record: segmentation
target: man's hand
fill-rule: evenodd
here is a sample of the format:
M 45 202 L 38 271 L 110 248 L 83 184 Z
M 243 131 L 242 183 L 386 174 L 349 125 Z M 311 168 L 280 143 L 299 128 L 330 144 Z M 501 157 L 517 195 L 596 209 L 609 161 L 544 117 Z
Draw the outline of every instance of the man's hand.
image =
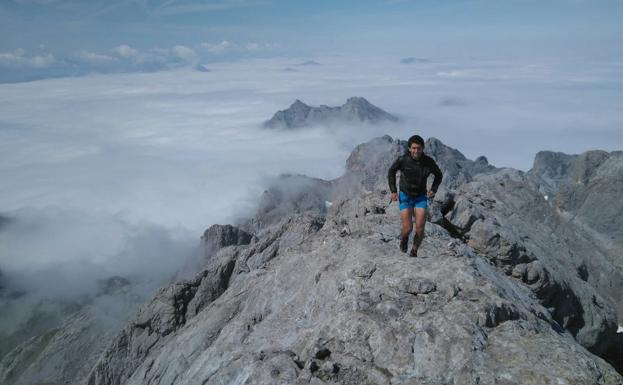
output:
M 397 201 L 398 199 L 398 194 L 396 193 L 391 193 L 391 196 L 390 194 L 391 201 Z
M 427 192 L 427 196 L 429 199 L 433 199 L 435 195 L 435 192 L 431 191 L 433 190 L 428 190 Z

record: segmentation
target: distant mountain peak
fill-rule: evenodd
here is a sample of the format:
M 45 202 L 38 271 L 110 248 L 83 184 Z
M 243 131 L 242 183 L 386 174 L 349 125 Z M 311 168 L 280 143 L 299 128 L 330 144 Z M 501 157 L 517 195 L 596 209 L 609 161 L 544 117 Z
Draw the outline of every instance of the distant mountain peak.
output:
M 298 64 L 298 66 L 317 66 L 321 64 L 313 60 L 308 60 Z
M 194 66 L 194 70 L 198 72 L 211 72 L 211 70 L 204 65 L 200 64 L 196 64 L 198 65 Z
M 347 105 L 352 105 L 363 106 L 367 107 L 368 106 L 372 106 L 372 104 L 366 99 L 362 97 L 351 97 L 347 99 L 346 104 Z
M 398 118 L 375 106 L 363 97 L 349 97 L 343 106 L 333 107 L 322 105 L 318 107 L 312 107 L 297 99 L 292 103 L 288 109 L 279 111 L 274 114 L 272 118 L 264 123 L 264 127 L 271 128 L 299 128 L 312 125 L 324 125 L 338 123 L 367 123 L 376 124 L 384 122 L 396 122 Z
M 400 60 L 401 65 L 402 64 L 424 63 L 426 63 L 430 62 L 430 60 L 425 58 L 409 57 L 407 57 Z
M 296 99 L 295 102 L 294 101 L 290 107 L 291 108 L 297 108 L 308 107 L 308 108 L 310 107 L 299 99 Z

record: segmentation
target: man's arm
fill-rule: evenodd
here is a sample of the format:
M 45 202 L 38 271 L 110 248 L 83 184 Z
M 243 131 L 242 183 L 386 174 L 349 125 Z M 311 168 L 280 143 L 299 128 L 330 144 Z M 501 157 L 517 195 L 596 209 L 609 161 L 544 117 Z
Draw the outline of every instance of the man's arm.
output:
M 397 193 L 396 182 L 396 173 L 400 168 L 401 161 L 402 157 L 399 157 L 391 166 L 389 169 L 388 174 L 388 178 L 389 188 L 392 194 L 393 194 Z
M 434 179 L 431 188 L 433 195 L 436 194 L 436 193 L 441 182 L 443 177 L 442 173 L 440 169 L 434 160 L 432 162 L 432 168 L 431 170 L 434 176 Z

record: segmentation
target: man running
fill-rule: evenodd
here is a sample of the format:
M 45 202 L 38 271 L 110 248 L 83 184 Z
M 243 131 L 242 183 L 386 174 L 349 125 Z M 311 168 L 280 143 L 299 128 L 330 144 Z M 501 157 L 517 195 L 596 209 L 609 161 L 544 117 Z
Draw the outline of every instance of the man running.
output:
M 442 173 L 434 160 L 423 153 L 425 144 L 423 138 L 417 134 L 408 139 L 408 153 L 398 158 L 389 169 L 388 178 L 392 201 L 400 200 L 400 216 L 402 225 L 400 247 L 402 252 L 407 252 L 409 238 L 413 225 L 413 217 L 415 214 L 416 229 L 410 256 L 417 257 L 417 251 L 424 237 L 424 231 L 426 219 L 427 200 L 434 197 L 442 180 Z M 435 176 L 430 190 L 427 191 L 427 178 L 431 173 Z M 396 173 L 399 169 L 401 171 L 399 195 L 396 186 Z

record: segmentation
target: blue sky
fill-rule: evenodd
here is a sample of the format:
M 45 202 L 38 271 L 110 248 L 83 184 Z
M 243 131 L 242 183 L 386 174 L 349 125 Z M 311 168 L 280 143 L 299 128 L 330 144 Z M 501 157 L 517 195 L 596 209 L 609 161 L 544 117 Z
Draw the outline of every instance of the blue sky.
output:
M 0 77 L 0 81 L 19 80 L 24 73 L 45 76 L 90 72 L 150 71 L 193 64 L 253 57 L 340 55 L 372 56 L 377 55 L 412 56 L 437 58 L 494 57 L 577 57 L 601 60 L 620 60 L 623 43 L 623 0 L 586 1 L 582 0 L 525 1 L 489 0 L 438 1 L 378 0 L 343 1 L 223 0 L 4 0 L 0 5 L 0 68 L 10 73 Z

